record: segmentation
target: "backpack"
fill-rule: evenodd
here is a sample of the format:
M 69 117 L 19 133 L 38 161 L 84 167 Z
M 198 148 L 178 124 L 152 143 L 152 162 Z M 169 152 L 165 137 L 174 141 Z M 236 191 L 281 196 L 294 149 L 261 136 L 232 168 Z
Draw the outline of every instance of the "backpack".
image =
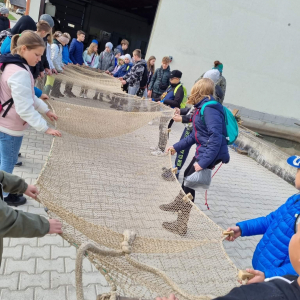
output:
M 12 36 L 11 32 L 7 30 L 4 30 L 0 32 L 0 48 L 2 44 L 7 36 L 12 37 Z
M 227 142 L 227 145 L 229 145 L 233 144 L 236 140 L 238 136 L 239 131 L 238 124 L 235 118 L 230 110 L 224 106 L 223 107 L 225 119 L 225 122 L 227 134 L 226 138 Z M 200 113 L 201 118 L 204 123 L 204 110 L 207 105 L 218 104 L 220 103 L 216 101 L 207 101 L 202 107 Z
M 142 79 L 140 83 L 140 87 L 142 88 L 146 87 L 148 80 L 148 71 L 146 63 L 144 66 L 144 73 L 143 71 Z
M 2 116 L 4 119 L 14 103 L 13 98 L 10 98 L 10 99 L 3 103 L 4 104 L 0 103 L 0 112 L 2 111 L 5 106 L 7 106 L 6 110 L 5 111 Z M 21 63 L 12 63 L 10 64 L 14 64 L 28 71 L 26 67 Z M 5 68 L 9 63 L 4 64 L 2 63 L 1 62 L 0 67 L 3 72 Z

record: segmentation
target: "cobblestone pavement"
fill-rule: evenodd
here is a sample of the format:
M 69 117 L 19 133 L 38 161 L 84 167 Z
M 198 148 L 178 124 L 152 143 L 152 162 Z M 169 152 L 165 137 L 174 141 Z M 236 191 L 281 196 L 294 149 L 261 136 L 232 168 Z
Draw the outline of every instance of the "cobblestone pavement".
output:
M 75 290 L 75 261 L 76 249 L 57 235 L 49 235 L 43 238 L 27 239 L 5 239 L 2 265 L 0 271 L 0 300 L 18 299 L 51 300 L 76 299 Z M 208 194 L 209 210 L 205 207 L 204 192 L 196 194 L 196 203 L 210 218 L 225 229 L 238 221 L 256 217 L 267 214 L 285 202 L 290 195 L 296 193 L 296 189 L 249 158 L 238 154 L 231 150 L 231 163 L 223 166 L 214 177 L 211 189 Z M 51 143 L 51 138 L 31 129 L 24 137 L 23 144 L 21 149 L 23 166 L 15 169 L 14 174 L 21 176 L 29 183 L 34 183 L 39 174 L 41 169 L 47 158 Z M 238 268 L 250 267 L 253 252 L 260 237 L 253 237 L 249 238 L 242 238 L 232 243 L 223 242 L 227 252 Z M 108 291 L 108 286 L 105 280 L 85 258 L 83 280 L 85 288 L 85 299 L 96 299 L 96 295 Z M 45 215 L 43 208 L 35 200 L 29 199 L 27 204 L 19 208 L 25 211 Z M 182 124 L 175 124 L 170 135 L 170 143 L 177 142 L 183 129 Z M 193 148 L 188 158 L 191 159 L 194 153 Z

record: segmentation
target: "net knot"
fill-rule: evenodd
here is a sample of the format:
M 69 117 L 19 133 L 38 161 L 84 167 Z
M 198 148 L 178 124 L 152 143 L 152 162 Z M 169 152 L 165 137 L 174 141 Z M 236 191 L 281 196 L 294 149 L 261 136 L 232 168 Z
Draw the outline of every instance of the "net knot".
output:
M 117 293 L 116 291 L 112 291 L 109 293 L 102 294 L 97 296 L 97 300 L 117 300 Z
M 122 251 L 127 254 L 130 254 L 132 250 L 132 244 L 134 241 L 136 237 L 136 233 L 134 231 L 126 230 L 125 230 L 123 234 L 124 235 L 124 239 L 122 243 L 121 244 Z

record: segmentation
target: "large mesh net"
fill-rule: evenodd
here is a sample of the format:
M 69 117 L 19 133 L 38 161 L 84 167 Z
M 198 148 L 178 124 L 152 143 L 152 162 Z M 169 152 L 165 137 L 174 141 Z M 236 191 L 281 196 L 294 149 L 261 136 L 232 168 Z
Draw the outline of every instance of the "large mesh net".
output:
M 161 149 L 166 147 L 168 136 L 167 128 L 174 111 L 162 104 L 128 95 L 122 91 L 120 81 L 106 74 L 82 67 L 68 66 L 64 73 L 57 75 L 54 81 L 48 78 L 45 88 L 52 95 L 49 104 L 59 117 L 55 127 L 62 132 L 62 138 L 54 138 L 48 160 L 37 182 L 40 192 L 38 200 L 47 207 L 49 215 L 63 221 L 63 237 L 77 247 L 89 243 L 94 244 L 98 251 L 88 248 L 83 253 L 90 259 L 119 295 L 150 299 L 159 295 L 167 295 L 173 291 L 180 299 L 210 299 L 214 296 L 224 295 L 237 285 L 237 269 L 227 256 L 222 244 L 222 229 L 197 208 L 186 196 L 171 169 L 171 156 L 154 157 L 150 153 L 150 147 L 159 144 Z M 134 240 L 129 237 L 123 236 L 124 230 L 134 231 L 136 235 Z M 157 118 L 159 126 L 149 126 L 148 122 Z M 161 205 L 170 203 L 170 205 L 161 209 Z M 85 93 L 89 99 L 80 98 Z M 84 298 L 78 294 L 79 300 Z

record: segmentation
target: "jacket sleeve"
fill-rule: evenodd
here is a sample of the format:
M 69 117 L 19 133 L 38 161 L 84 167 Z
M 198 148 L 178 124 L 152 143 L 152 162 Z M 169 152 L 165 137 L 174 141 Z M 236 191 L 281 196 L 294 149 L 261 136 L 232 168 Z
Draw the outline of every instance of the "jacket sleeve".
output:
M 11 52 L 11 37 L 7 36 L 4 40 L 1 46 L 1 54 L 4 55 L 2 54 L 7 54 Z
M 47 43 L 47 50 L 46 54 L 49 65 L 49 67 L 51 70 L 55 68 L 54 67 L 51 57 L 51 45 Z
M 152 90 L 153 88 L 154 82 L 155 82 L 157 78 L 157 74 L 158 70 L 157 69 L 151 79 L 149 86 L 149 90 Z
M 47 104 L 42 100 L 35 96 L 34 99 L 34 106 L 37 111 L 42 114 L 45 114 L 50 110 Z
M 192 121 L 192 114 L 188 115 L 184 115 L 180 117 L 182 117 L 182 123 L 186 124 L 187 123 L 191 123 Z
M 119 68 L 119 69 L 113 76 L 117 78 L 122 76 L 120 76 L 121 72 L 123 72 L 123 66 Z
M 38 131 L 45 132 L 48 128 L 47 122 L 43 118 L 34 107 L 34 101 L 32 93 L 31 82 L 30 76 L 28 75 L 28 71 L 24 70 L 20 70 L 12 75 L 7 81 L 8 85 L 11 90 L 12 97 L 14 100 L 15 108 L 18 115 L 27 123 Z
M 184 92 L 182 86 L 180 86 L 177 91 L 175 95 L 175 96 L 174 100 L 165 100 L 164 103 L 166 105 L 170 105 L 171 107 L 175 107 L 180 108 L 181 103 L 183 100 L 184 96 Z
M 207 106 L 204 111 L 204 118 L 208 133 L 209 139 L 206 145 L 202 145 L 201 147 L 205 147 L 205 150 L 201 156 L 198 160 L 198 164 L 205 170 L 215 159 L 219 153 L 223 138 L 222 132 L 223 130 L 223 120 L 222 113 L 216 109 L 211 107 Z M 201 122 L 200 117 L 198 120 Z
M 110 72 L 111 72 L 114 70 L 115 66 L 114 62 L 115 60 L 115 58 L 112 54 L 112 58 L 110 62 L 110 66 L 107 70 Z
M 283 210 L 285 206 L 290 206 L 294 200 L 292 197 L 288 199 L 286 203 L 279 207 L 278 209 L 266 216 L 253 219 L 237 223 L 236 226 L 239 226 L 241 230 L 242 236 L 246 236 L 259 235 L 264 234 L 270 225 L 272 221 L 278 217 L 278 212 L 279 214 L 281 210 Z
M 177 153 L 180 152 L 180 151 L 192 146 L 196 142 L 195 140 L 195 136 L 194 129 L 193 131 L 190 135 L 185 138 L 181 140 L 177 143 L 173 145 L 173 146 Z
M 42 64 L 42 70 L 40 71 L 44 71 L 47 67 L 48 70 L 50 67 L 47 59 L 46 52 L 46 50 L 47 52 L 46 47 L 42 56 L 42 59 L 41 59 L 43 63 Z
M 86 66 L 88 66 L 86 59 L 87 59 L 87 50 L 83 52 L 83 61 Z
M 36 97 L 40 98 L 42 94 L 42 90 L 38 89 L 40 88 L 34 87 L 35 95 Z
M 69 51 L 69 55 L 72 62 L 73 61 L 74 64 L 77 64 L 78 63 L 76 59 L 74 53 L 75 55 L 76 47 L 76 41 L 74 40 L 72 40 Z
M 291 263 L 290 262 L 280 267 L 278 267 L 266 270 L 264 273 L 266 278 L 270 278 L 276 276 L 292 275 L 296 275 L 298 276 L 297 272 L 294 269 Z
M 3 171 L 0 171 L 0 182 L 2 183 L 4 192 L 8 192 L 14 194 L 22 194 L 27 190 L 28 186 L 24 179 L 23 179 L 18 176 L 7 173 Z
M 98 69 L 102 70 L 102 63 L 103 53 L 101 52 L 98 58 Z
M 59 60 L 59 49 L 58 45 L 54 44 L 52 44 L 51 47 L 51 59 L 53 63 L 55 68 L 58 72 L 62 72 L 64 70 L 61 67 L 61 65 L 58 60 Z

